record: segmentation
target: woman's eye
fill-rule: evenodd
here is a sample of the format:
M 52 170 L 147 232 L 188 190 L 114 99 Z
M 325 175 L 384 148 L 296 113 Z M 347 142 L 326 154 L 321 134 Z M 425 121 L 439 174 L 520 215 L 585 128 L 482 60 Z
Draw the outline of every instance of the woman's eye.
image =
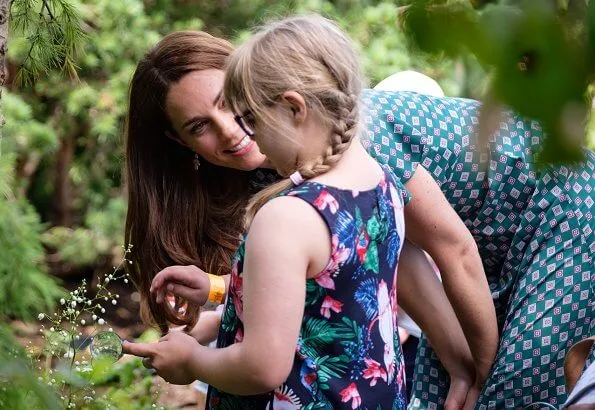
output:
M 203 121 L 195 124 L 191 127 L 190 132 L 191 134 L 196 135 L 194 134 L 199 134 L 203 132 L 205 127 L 206 127 L 206 122 Z

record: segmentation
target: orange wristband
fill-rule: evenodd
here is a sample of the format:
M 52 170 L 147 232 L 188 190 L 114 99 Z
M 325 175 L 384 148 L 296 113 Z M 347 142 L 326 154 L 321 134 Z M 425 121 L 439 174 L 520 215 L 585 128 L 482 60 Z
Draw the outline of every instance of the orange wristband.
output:
M 223 303 L 226 292 L 226 288 L 224 279 L 222 277 L 211 274 L 208 274 L 209 279 L 210 283 L 210 287 L 207 301 L 219 304 Z

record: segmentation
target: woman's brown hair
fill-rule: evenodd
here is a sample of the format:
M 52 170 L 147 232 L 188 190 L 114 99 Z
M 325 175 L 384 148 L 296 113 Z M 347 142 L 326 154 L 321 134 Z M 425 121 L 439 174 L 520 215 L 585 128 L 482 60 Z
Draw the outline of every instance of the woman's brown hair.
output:
M 196 323 L 199 307 L 189 306 L 186 314 L 179 314 L 179 308 L 184 301 L 177 300 L 174 308 L 167 303 L 157 304 L 149 291 L 152 280 L 159 271 L 170 265 L 195 265 L 207 272 L 220 275 L 229 273 L 231 257 L 238 245 L 248 193 L 248 173 L 221 167 L 202 161 L 198 172 L 193 165 L 193 152 L 165 135 L 173 132 L 165 111 L 165 102 L 170 87 L 190 72 L 208 69 L 222 69 L 234 48 L 229 42 L 200 31 L 184 31 L 168 35 L 153 47 L 138 64 L 130 86 L 129 110 L 126 129 L 126 171 L 128 195 L 128 210 L 125 229 L 125 243 L 133 245 L 128 272 L 141 295 L 141 317 L 145 322 L 158 326 L 163 333 L 167 332 L 169 324 L 186 325 L 188 330 Z

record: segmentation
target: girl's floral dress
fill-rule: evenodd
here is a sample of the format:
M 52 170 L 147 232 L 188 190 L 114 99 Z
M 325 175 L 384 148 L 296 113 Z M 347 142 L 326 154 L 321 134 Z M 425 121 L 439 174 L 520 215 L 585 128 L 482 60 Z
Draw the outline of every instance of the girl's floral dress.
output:
M 345 190 L 308 181 L 281 194 L 302 199 L 314 207 L 327 224 L 331 235 L 332 254 L 326 268 L 315 277 L 307 280 L 305 308 L 292 369 L 286 382 L 267 394 L 255 396 L 235 396 L 210 387 L 207 402 L 210 409 L 403 409 L 407 406 L 404 394 L 405 377 L 396 319 L 396 292 L 398 260 L 404 237 L 403 204 L 404 189 L 386 169 L 381 181 L 376 188 L 366 191 Z M 218 339 L 219 349 L 243 341 L 243 315 L 242 296 L 244 244 L 243 240 L 233 262 L 230 287 Z

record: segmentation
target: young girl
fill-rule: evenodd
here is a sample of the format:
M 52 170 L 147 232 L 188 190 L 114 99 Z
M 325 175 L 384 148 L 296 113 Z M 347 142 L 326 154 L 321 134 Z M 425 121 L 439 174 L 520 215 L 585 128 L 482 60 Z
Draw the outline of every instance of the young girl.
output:
M 172 383 L 188 383 L 198 378 L 211 386 L 208 399 L 209 408 L 273 409 L 314 408 L 405 408 L 404 371 L 396 321 L 397 265 L 404 238 L 403 188 L 386 169 L 377 164 L 358 141 L 358 98 L 363 85 L 357 59 L 349 40 L 337 26 L 318 16 L 290 18 L 264 28 L 231 56 L 225 81 L 225 100 L 236 114 L 235 119 L 285 179 L 261 191 L 250 202 L 247 214 L 247 233 L 234 259 L 227 300 L 216 349 L 199 346 L 193 338 L 180 332 L 170 333 L 153 345 L 124 344 L 125 351 L 145 357 L 144 362 Z M 164 288 L 174 292 L 175 277 L 164 272 L 152 285 L 162 303 Z M 469 352 L 452 347 L 453 361 L 472 369 Z

